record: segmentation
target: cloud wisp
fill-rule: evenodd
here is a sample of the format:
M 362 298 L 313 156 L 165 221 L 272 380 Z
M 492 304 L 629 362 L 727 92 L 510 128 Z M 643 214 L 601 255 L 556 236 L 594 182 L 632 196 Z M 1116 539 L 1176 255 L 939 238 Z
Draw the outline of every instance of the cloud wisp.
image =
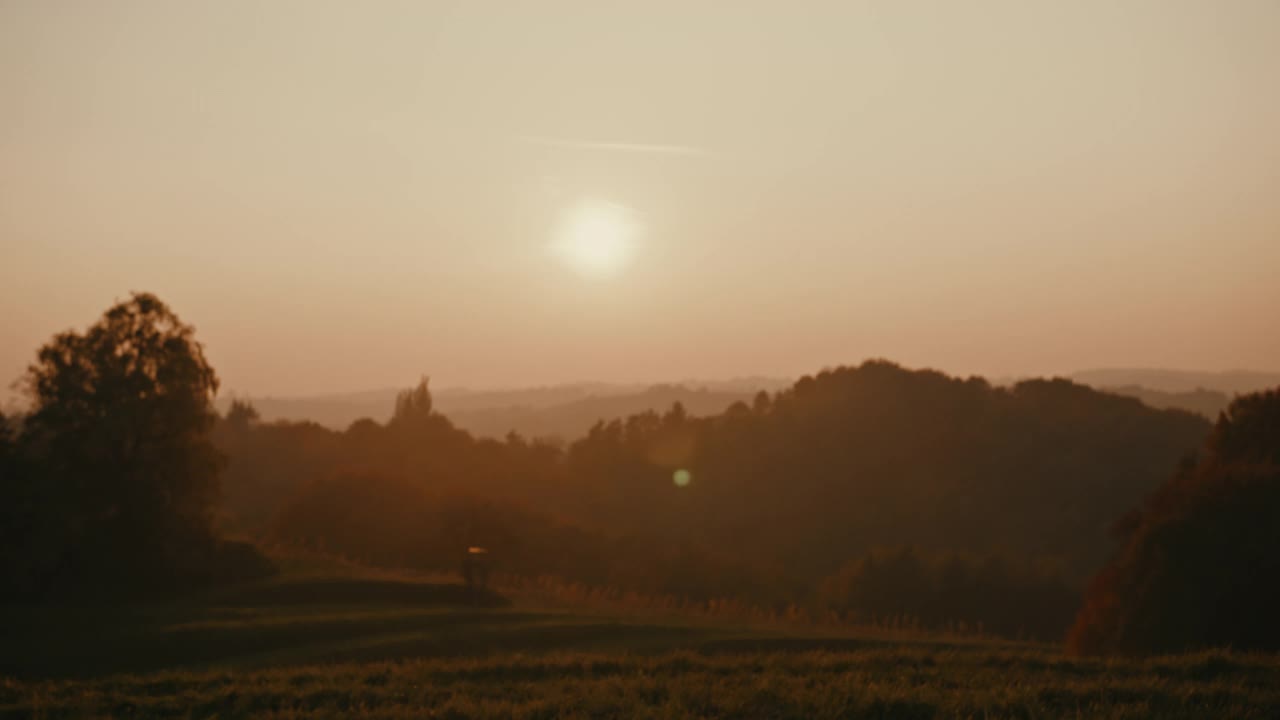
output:
M 575 150 L 630 153 L 690 157 L 701 157 L 710 155 L 709 151 L 699 147 L 683 145 L 625 142 L 582 140 L 541 136 L 521 135 L 514 139 L 523 144 Z

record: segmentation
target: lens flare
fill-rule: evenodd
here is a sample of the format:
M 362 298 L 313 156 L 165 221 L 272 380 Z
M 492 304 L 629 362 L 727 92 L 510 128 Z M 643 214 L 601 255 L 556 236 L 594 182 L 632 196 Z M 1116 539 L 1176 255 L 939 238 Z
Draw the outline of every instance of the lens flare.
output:
M 690 471 L 682 468 L 675 471 L 673 475 L 673 481 L 676 486 L 682 488 L 688 486 L 692 479 L 692 475 Z

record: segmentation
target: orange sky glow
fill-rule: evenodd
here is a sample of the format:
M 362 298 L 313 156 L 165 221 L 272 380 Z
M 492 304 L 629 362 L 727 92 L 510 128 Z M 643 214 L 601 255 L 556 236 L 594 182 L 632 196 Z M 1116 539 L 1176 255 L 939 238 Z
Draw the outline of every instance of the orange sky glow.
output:
M 797 2 L 230 2 L 13 0 L 0 4 L 0 374 L 7 387 L 54 331 L 83 327 L 132 289 L 156 292 L 196 327 L 226 391 L 283 395 L 408 385 L 424 372 L 442 386 L 516 386 L 583 380 L 649 381 L 758 375 L 791 376 L 870 357 L 987 376 L 1050 374 L 1103 366 L 1280 369 L 1280 2 Z

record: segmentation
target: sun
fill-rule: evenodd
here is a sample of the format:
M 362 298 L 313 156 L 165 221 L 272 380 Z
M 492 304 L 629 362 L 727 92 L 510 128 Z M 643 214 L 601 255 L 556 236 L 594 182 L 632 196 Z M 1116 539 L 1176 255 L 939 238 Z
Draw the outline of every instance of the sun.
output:
M 552 244 L 553 253 L 570 268 L 585 276 L 598 278 L 614 276 L 629 265 L 635 253 L 638 228 L 634 215 L 628 208 L 614 203 L 596 200 L 584 200 L 567 209 L 556 229 Z

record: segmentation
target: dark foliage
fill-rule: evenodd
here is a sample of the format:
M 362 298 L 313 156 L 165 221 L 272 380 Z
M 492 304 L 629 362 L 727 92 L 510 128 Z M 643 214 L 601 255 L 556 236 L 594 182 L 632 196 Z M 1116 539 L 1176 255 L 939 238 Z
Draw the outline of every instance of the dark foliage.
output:
M 927 558 L 910 548 L 875 552 L 849 564 L 821 583 L 820 595 L 822 606 L 852 619 L 871 622 L 904 621 L 932 629 L 979 630 L 999 635 L 1057 641 L 1064 635 L 1079 604 L 1079 595 L 1065 585 L 1056 573 L 995 557 L 974 558 L 952 553 Z
M 820 578 L 878 545 L 913 545 L 929 551 L 951 550 L 1057 560 L 1074 578 L 1084 578 L 1104 561 L 1111 545 L 1105 528 L 1157 485 L 1184 453 L 1202 440 L 1209 424 L 1187 412 L 1151 410 L 1136 400 L 1105 394 L 1062 380 L 1024 382 L 1008 389 L 992 387 L 980 379 L 959 380 L 933 371 L 909 371 L 887 362 L 876 361 L 800 379 L 792 389 L 710 418 L 691 419 L 678 412 L 640 415 L 597 425 L 586 438 L 570 447 L 568 463 L 574 506 L 582 517 L 612 528 L 654 528 L 674 538 L 725 548 L 812 579 Z M 677 468 L 689 470 L 693 481 L 681 489 L 671 482 Z
M 1061 586 L 1018 570 L 1042 560 L 1060 568 L 1059 576 L 1076 583 L 1101 564 L 1110 545 L 1106 529 L 1120 513 L 1150 491 L 1209 428 L 1204 420 L 1185 412 L 1152 410 L 1135 400 L 1101 393 L 1064 381 L 1032 381 L 1007 389 L 878 361 L 804 378 L 788 391 L 734 405 L 721 415 L 694 419 L 679 406 L 602 423 L 566 450 L 511 435 L 503 442 L 471 437 L 435 410 L 425 383 L 399 397 L 395 416 L 385 425 L 364 419 L 337 433 L 309 423 L 256 423 L 250 409 L 240 408 L 216 429 L 217 442 L 230 457 L 227 510 L 242 527 L 383 564 L 455 570 L 467 544 L 501 547 L 495 555 L 499 570 L 703 598 L 727 594 L 758 603 L 811 601 L 821 581 L 878 546 L 916 546 L 926 557 L 951 550 L 971 557 L 1010 557 L 982 591 L 990 599 L 1003 589 L 1043 608 L 1014 612 L 1010 597 L 991 605 L 1008 610 L 1006 622 L 973 609 L 974 595 L 938 594 L 956 601 L 916 617 L 923 622 L 981 621 L 993 631 L 1046 636 L 1070 623 Z
M 1171 652 L 1191 648 L 1225 646 L 1241 649 L 1280 650 L 1280 623 L 1274 609 L 1280 605 L 1280 390 L 1238 397 L 1219 419 L 1199 460 L 1190 459 L 1137 510 L 1125 516 L 1116 529 L 1125 544 L 1112 561 L 1093 581 L 1069 639 L 1070 647 L 1081 653 Z
M 314 423 L 259 423 L 251 407 L 236 408 L 214 429 L 214 441 L 231 460 L 224 479 L 225 507 L 231 526 L 256 533 L 266 529 L 289 500 L 310 483 L 348 472 L 405 479 L 386 483 L 386 490 L 406 480 L 423 491 L 457 495 L 492 497 L 542 508 L 549 507 L 564 496 L 565 485 L 560 468 L 560 453 L 554 446 L 528 442 L 513 433 L 504 441 L 474 438 L 434 410 L 426 379 L 396 400 L 396 413 L 385 426 L 370 419 L 357 420 L 344 432 L 334 432 Z
M 273 539 L 333 553 L 374 565 L 452 572 L 461 570 L 468 546 L 486 547 L 495 571 L 527 577 L 549 576 L 599 587 L 613 587 L 648 593 L 698 599 L 733 597 L 764 603 L 782 598 L 788 589 L 694 548 L 642 537 L 617 537 L 595 533 L 511 503 L 433 492 L 421 484 L 372 473 L 342 473 L 307 484 L 281 511 L 271 531 Z
M 3 583 L 11 594 L 51 597 L 87 591 L 120 592 L 228 575 L 234 557 L 244 561 L 245 550 L 220 544 L 213 530 L 221 455 L 207 438 L 216 418 L 210 403 L 219 383 L 192 331 L 163 303 L 151 294 L 137 294 L 111 308 L 84 333 L 62 332 L 41 348 L 25 379 L 31 406 L 15 438 L 7 429 L 2 448 L 5 470 L 0 486 L 7 537 Z M 255 574 L 263 571 L 259 557 L 247 570 Z

